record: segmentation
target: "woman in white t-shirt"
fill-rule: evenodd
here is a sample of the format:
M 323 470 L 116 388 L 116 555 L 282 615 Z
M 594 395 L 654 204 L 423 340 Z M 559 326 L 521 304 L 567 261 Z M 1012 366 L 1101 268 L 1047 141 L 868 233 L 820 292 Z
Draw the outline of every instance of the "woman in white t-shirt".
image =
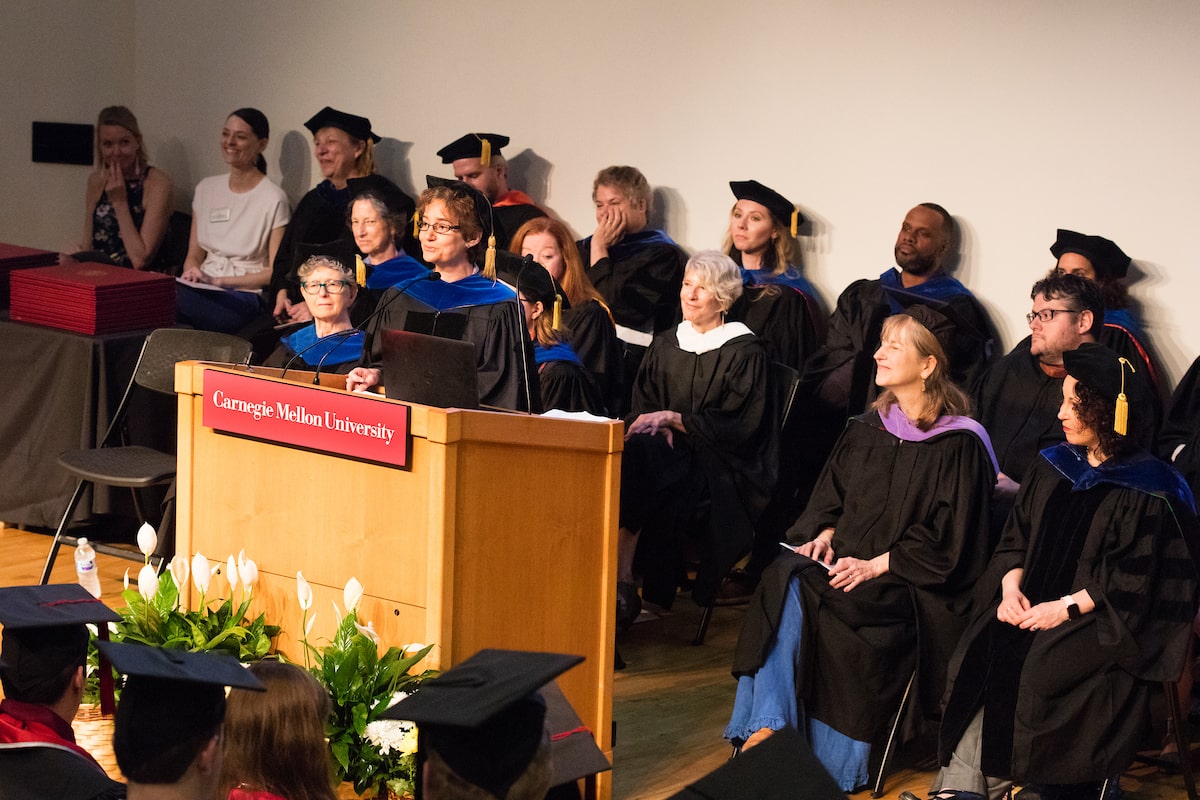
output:
M 290 208 L 285 193 L 266 177 L 266 165 L 262 153 L 268 143 L 269 122 L 258 109 L 246 108 L 235 110 L 226 120 L 221 135 L 222 154 L 230 173 L 201 179 L 195 190 L 190 240 L 178 294 L 178 321 L 201 329 L 236 332 L 260 314 L 263 309 L 262 289 L 269 283 L 274 257 L 290 217 Z

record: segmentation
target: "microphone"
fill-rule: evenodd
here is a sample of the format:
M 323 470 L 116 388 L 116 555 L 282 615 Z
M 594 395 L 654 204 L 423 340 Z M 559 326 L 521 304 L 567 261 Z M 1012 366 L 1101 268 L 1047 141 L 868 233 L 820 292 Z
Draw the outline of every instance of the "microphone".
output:
M 441 279 L 440 273 L 432 271 L 411 278 L 399 287 L 397 293 L 381 304 L 358 325 L 346 330 L 338 332 L 317 340 L 294 354 L 286 363 L 280 377 L 284 377 L 292 364 L 306 352 L 332 337 L 347 338 L 365 329 L 366 325 L 374 319 L 389 305 L 399 297 L 406 293 L 413 285 L 422 281 L 436 281 Z M 316 367 L 313 383 L 319 385 L 320 369 L 325 359 L 334 348 L 330 348 L 321 358 Z

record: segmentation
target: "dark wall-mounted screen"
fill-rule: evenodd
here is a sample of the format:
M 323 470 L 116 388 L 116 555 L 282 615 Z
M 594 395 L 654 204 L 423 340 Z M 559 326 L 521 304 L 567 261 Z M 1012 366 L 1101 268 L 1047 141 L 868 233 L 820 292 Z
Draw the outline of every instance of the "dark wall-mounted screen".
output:
M 36 163 L 51 163 L 81 165 L 89 166 L 93 164 L 94 143 L 93 134 L 94 127 L 90 124 L 40 122 L 34 121 L 32 125 L 32 161 Z

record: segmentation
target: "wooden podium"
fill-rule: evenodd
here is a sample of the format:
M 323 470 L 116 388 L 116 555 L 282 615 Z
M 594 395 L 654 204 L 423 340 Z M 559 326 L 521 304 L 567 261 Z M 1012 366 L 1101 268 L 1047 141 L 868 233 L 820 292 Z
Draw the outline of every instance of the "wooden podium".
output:
M 296 572 L 301 571 L 314 590 L 312 643 L 332 636 L 345 582 L 354 576 L 366 587 L 358 616 L 374 625 L 385 646 L 417 642 L 437 644 L 422 666 L 445 669 L 488 647 L 569 653 L 586 656 L 586 661 L 559 678 L 559 684 L 611 763 L 612 671 L 614 656 L 615 567 L 622 424 L 560 420 L 501 413 L 410 406 L 412 442 L 408 470 L 214 430 L 203 425 L 205 375 L 239 371 L 184 361 L 177 366 L 178 424 L 177 552 L 222 561 L 244 549 L 261 571 L 253 608 L 283 627 L 278 649 L 302 664 L 302 614 L 296 592 Z M 313 410 L 341 390 L 309 385 L 304 404 Z M 612 785 L 606 773 L 597 783 L 598 796 L 608 797 Z

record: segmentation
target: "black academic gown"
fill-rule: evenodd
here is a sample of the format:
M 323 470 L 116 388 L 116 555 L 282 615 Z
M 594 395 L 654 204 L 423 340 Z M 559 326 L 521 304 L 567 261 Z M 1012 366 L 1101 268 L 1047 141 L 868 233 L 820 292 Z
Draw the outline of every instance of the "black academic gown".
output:
M 945 683 L 946 666 L 958 636 L 967 623 L 971 587 L 984 568 L 991 550 L 987 532 L 988 504 L 996 478 L 984 441 L 971 431 L 954 429 L 920 442 L 900 440 L 884 429 L 876 411 L 848 421 L 805 510 L 788 534 L 792 545 L 810 541 L 826 528 L 834 527 L 834 556 L 868 559 L 890 552 L 890 571 L 848 592 L 829 588 L 828 573 L 803 557 L 785 553 L 768 568 L 746 615 L 735 653 L 733 675 L 756 673 L 774 640 L 790 575 L 799 573 L 804 614 L 802 661 L 796 691 L 809 714 L 858 741 L 877 741 L 890 723 L 911 673 L 917 668 L 916 699 L 925 717 L 934 717 Z
M 505 249 L 509 248 L 513 236 L 527 221 L 547 215 L 538 206 L 521 203 L 512 205 L 493 206 L 492 215 L 496 240 L 498 248 Z
M 1200 357 L 1193 363 L 1176 388 L 1159 438 L 1157 452 L 1163 458 L 1171 462 L 1184 476 L 1195 495 L 1200 494 Z
M 564 361 L 552 361 L 539 366 L 539 381 L 543 409 L 548 410 L 554 409 L 571 412 L 585 412 L 598 416 L 605 416 L 607 412 L 600 389 L 595 380 L 582 366 Z
M 617 338 L 612 319 L 604 306 L 596 300 L 590 300 L 576 308 L 563 309 L 562 323 L 568 334 L 569 341 L 584 366 L 595 379 L 600 389 L 604 404 L 614 414 L 619 414 L 624 402 L 625 390 L 622 369 L 621 345 Z
M 785 284 L 745 285 L 742 294 L 729 311 L 728 320 L 742 322 L 764 340 L 772 360 L 802 371 L 807 360 L 822 344 L 815 302 L 800 291 Z
M 1062 378 L 1055 378 L 1046 374 L 1030 351 L 1031 339 L 1027 336 L 1009 353 L 990 367 L 974 390 L 974 399 L 977 418 L 988 432 L 1001 471 L 1018 483 L 1022 482 L 1025 473 L 1038 457 L 1041 450 L 1064 440 L 1063 430 L 1057 415 L 1062 402 Z
M 984 708 L 982 770 L 985 775 L 1037 783 L 1085 783 L 1118 774 L 1128 766 L 1147 726 L 1149 694 L 1153 683 L 1176 678 L 1181 670 L 1195 606 L 1197 579 L 1188 544 L 1195 541 L 1196 522 L 1182 479 L 1159 461 L 1143 454 L 1153 489 L 1146 491 L 1093 478 L 1106 469 L 1081 471 L 1093 477 L 1074 482 L 1042 456 L 1026 476 L 1001 541 L 977 590 L 977 616 L 954 653 L 941 732 L 940 755 L 944 765 L 978 709 Z M 996 619 L 1002 577 L 1016 567 L 1023 567 L 1022 591 L 1033 605 L 1085 589 L 1096 603 L 1095 611 L 1041 632 L 1022 631 Z M 1086 463 L 1080 450 L 1064 443 L 1048 449 Z
M 647 476 L 626 486 L 625 476 L 630 474 L 623 465 L 622 520 L 626 519 L 627 490 L 646 496 L 657 505 L 655 520 L 679 520 L 680 512 L 691 513 L 695 489 L 711 499 L 710 521 L 700 540 L 702 568 L 694 584 L 693 596 L 701 605 L 710 602 L 722 577 L 751 543 L 756 520 L 765 507 L 774 484 L 778 442 L 776 413 L 769 387 L 769 362 L 758 338 L 748 333 L 735 337 L 718 348 L 699 355 L 681 349 L 675 329 L 656 336 L 646 355 L 634 389 L 629 423 L 642 413 L 666 410 L 679 412 L 687 434 L 676 433 L 672 456 L 687 460 L 687 476 L 663 495 L 652 497 L 655 468 L 631 463 L 630 470 L 645 469 Z M 669 607 L 675 593 L 682 530 L 668 530 L 644 530 L 638 553 L 643 565 L 643 596 Z M 637 458 L 634 448 L 627 442 L 625 458 Z M 643 551 L 657 556 L 645 559 Z M 641 434 L 652 441 L 663 439 Z
M 533 399 L 533 412 L 540 412 L 540 392 L 533 350 L 515 292 L 504 284 L 490 281 L 477 274 L 455 283 L 437 281 L 423 282 L 403 294 L 394 287 L 386 291 L 377 306 L 378 315 L 368 326 L 369 365 L 379 368 L 383 361 L 381 329 L 388 328 L 457 338 L 475 343 L 480 401 L 481 405 L 521 411 L 531 411 L 528 397 Z M 467 282 L 480 285 L 485 282 L 494 287 L 494 291 L 485 295 L 489 302 L 461 305 L 461 294 L 455 290 L 456 284 Z M 497 293 L 511 294 L 511 299 L 495 302 Z
M 352 251 L 356 251 L 352 235 L 346 222 L 346 209 L 350 199 L 349 190 L 335 190 L 327 179 L 303 196 L 293 212 L 278 249 L 272 270 L 272 276 L 267 296 L 272 309 L 279 289 L 287 289 L 292 302 L 302 302 L 295 274 L 302 260 L 302 245 L 325 244 L 339 239 L 348 243 Z

